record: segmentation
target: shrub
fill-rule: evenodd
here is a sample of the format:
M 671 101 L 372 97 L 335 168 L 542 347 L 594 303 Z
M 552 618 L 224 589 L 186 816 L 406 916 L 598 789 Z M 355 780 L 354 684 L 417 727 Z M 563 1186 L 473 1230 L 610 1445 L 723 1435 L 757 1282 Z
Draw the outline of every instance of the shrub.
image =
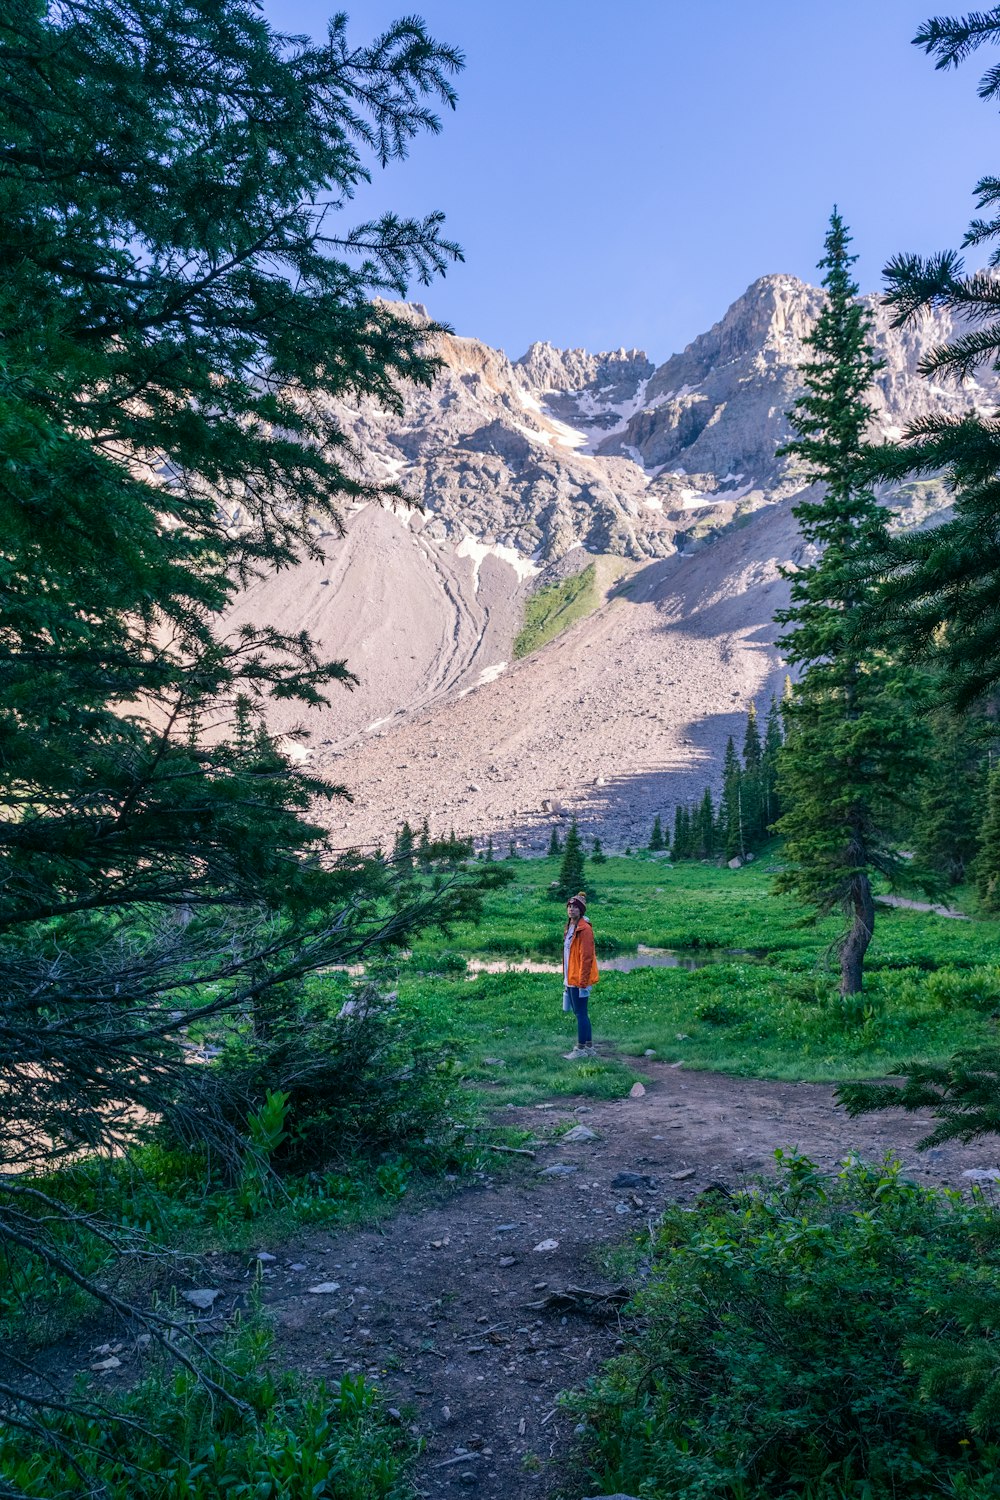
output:
M 326 1167 L 360 1155 L 374 1155 L 437 1135 L 448 1118 L 454 1087 L 453 1071 L 440 1047 L 424 1038 L 424 1024 L 369 982 L 354 985 L 349 997 L 336 1013 L 324 997 L 301 998 L 261 1036 L 248 1029 L 231 1037 L 214 1065 L 203 1070 L 198 1089 L 204 1115 L 222 1118 L 259 1150 L 260 1119 L 270 1097 L 282 1099 L 281 1129 L 265 1153 L 272 1166 L 281 1173 L 297 1173 Z
M 929 1000 L 944 1009 L 959 1009 L 966 1008 L 990 1011 L 1000 1004 L 1000 968 L 981 966 L 970 970 L 960 971 L 950 967 L 945 967 L 927 975 L 925 982 L 926 992 Z
M 729 1500 L 800 1496 L 812 1500 L 870 1496 L 923 1500 L 930 1494 L 979 1500 L 996 1493 L 994 1437 L 1000 1432 L 1000 1401 L 993 1339 L 1000 1287 L 1000 1226 L 990 1208 L 908 1184 L 891 1161 L 876 1169 L 850 1163 L 837 1178 L 825 1177 L 807 1157 L 779 1153 L 780 1181 L 763 1191 L 668 1211 L 656 1235 L 647 1284 L 632 1304 L 639 1326 L 635 1348 L 611 1364 L 582 1401 L 589 1422 L 588 1453 L 593 1489 L 641 1494 L 645 1500 Z

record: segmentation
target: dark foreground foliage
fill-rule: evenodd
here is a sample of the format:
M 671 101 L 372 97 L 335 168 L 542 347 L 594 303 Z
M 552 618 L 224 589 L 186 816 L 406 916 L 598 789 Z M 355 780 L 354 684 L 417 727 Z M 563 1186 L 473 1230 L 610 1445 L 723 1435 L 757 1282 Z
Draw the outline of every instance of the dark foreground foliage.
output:
M 188 1371 L 154 1366 L 149 1375 L 124 1396 L 110 1402 L 78 1400 L 76 1411 L 51 1412 L 34 1432 L 0 1431 L 0 1494 L 47 1500 L 53 1496 L 100 1496 L 102 1500 L 211 1500 L 220 1495 L 269 1500 L 386 1500 L 398 1494 L 404 1456 L 398 1436 L 380 1416 L 376 1391 L 359 1376 L 346 1375 L 330 1389 L 321 1384 L 309 1391 L 289 1377 L 278 1378 L 267 1371 L 268 1336 L 246 1328 L 227 1341 L 223 1354 L 229 1390 L 211 1392 Z
M 807 1500 L 952 1497 L 977 1500 L 996 1495 L 1000 1396 L 994 1341 L 1000 1310 L 1000 1221 L 990 1205 L 911 1185 L 893 1161 L 874 1168 L 850 1162 L 837 1178 L 824 1176 L 807 1157 L 779 1153 L 779 1182 L 763 1191 L 703 1199 L 695 1211 L 671 1209 L 656 1232 L 645 1286 L 632 1305 L 639 1321 L 635 1347 L 613 1362 L 583 1400 L 588 1421 L 587 1458 L 594 1491 L 623 1492 L 649 1500 L 744 1500 L 795 1496 Z

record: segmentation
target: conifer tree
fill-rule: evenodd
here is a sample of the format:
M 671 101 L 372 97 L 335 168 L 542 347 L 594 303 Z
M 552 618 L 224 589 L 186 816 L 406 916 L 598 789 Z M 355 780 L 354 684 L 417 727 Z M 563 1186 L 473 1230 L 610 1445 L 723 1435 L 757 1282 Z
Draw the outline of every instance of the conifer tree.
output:
M 728 740 L 724 759 L 722 801 L 721 807 L 724 835 L 724 851 L 726 859 L 744 858 L 747 851 L 747 842 L 742 793 L 743 772 L 731 735 Z
M 706 786 L 697 816 L 698 832 L 698 850 L 700 857 L 710 859 L 715 854 L 715 840 L 716 828 L 715 811 L 710 788 Z
M 348 38 L 346 17 L 334 16 L 321 42 L 276 31 L 252 0 L 97 0 L 51 5 L 14 0 L 0 7 L 2 270 L 0 277 L 0 574 L 3 598 L 0 665 L 0 1241 L 113 1309 L 123 1281 L 109 1266 L 119 1212 L 96 1179 L 86 1214 L 75 1201 L 63 1232 L 54 1180 L 42 1216 L 24 1182 L 64 1157 L 123 1155 L 144 1119 L 235 1161 L 239 1146 L 224 1110 L 203 1107 L 217 1073 L 187 1066 L 175 1008 L 196 1022 L 229 1011 L 294 1020 L 302 984 L 313 972 L 399 947 L 430 918 L 469 915 L 469 894 L 493 881 L 449 867 L 420 891 L 378 852 L 342 854 L 325 829 L 323 811 L 347 790 L 293 759 L 265 726 L 273 703 L 305 713 L 355 678 L 304 634 L 232 617 L 230 607 L 248 580 L 322 553 L 353 501 L 399 500 L 402 490 L 359 473 L 336 414 L 345 400 L 399 408 L 407 382 L 431 383 L 439 364 L 432 330 L 393 301 L 455 260 L 440 217 L 352 216 L 376 167 L 402 159 L 415 135 L 439 129 L 434 100 L 451 109 L 460 56 L 408 17 L 366 46 Z M 21 1409 L 13 1382 L 27 1371 L 5 1360 L 4 1421 Z M 260 1078 L 274 1054 L 260 1049 Z
M 673 828 L 673 836 L 671 844 L 671 852 L 674 860 L 680 860 L 685 858 L 683 828 L 683 808 L 681 804 L 677 804 L 675 808 Z
M 765 825 L 762 779 L 762 748 L 755 704 L 751 703 L 747 717 L 742 756 L 743 764 L 743 774 L 741 788 L 743 815 L 749 846 L 756 847 L 763 837 Z
M 664 850 L 665 844 L 660 814 L 657 814 L 654 819 L 652 831 L 648 847 L 651 852 L 656 852 Z
M 868 635 L 875 641 L 890 640 L 910 658 L 920 660 L 940 654 L 947 669 L 942 686 L 961 709 L 995 689 L 1000 680 L 1000 461 L 995 413 L 981 410 L 973 384 L 963 412 L 932 412 L 911 422 L 900 440 L 870 450 L 870 475 L 895 484 L 917 475 L 942 475 L 954 498 L 953 516 L 944 523 L 883 538 L 872 571 L 881 586 L 874 592 L 865 622 Z M 976 208 L 986 214 L 972 220 L 962 242 L 987 260 L 983 268 L 968 272 L 958 251 L 945 251 L 926 257 L 908 253 L 894 256 L 884 270 L 894 329 L 917 323 L 932 309 L 943 311 L 951 320 L 955 336 L 925 353 L 918 369 L 924 377 L 953 379 L 957 390 L 981 368 L 993 372 L 1000 361 L 1000 304 L 997 297 L 997 270 L 1000 265 L 1000 176 L 986 175 L 975 186 Z M 960 65 L 979 46 L 1000 44 L 1000 9 L 953 18 L 937 16 L 923 23 L 912 41 L 936 59 L 938 69 Z M 992 65 L 980 81 L 979 97 L 994 101 L 1000 98 L 1000 71 Z
M 1000 765 L 990 772 L 987 787 L 986 807 L 979 839 L 979 848 L 976 860 L 976 877 L 977 893 L 984 910 L 993 913 L 1000 911 Z
M 431 850 L 431 840 L 428 819 L 426 815 L 422 821 L 417 850 L 417 858 L 422 869 L 427 870 L 430 864 Z
M 878 811 L 910 787 L 921 763 L 907 685 L 896 668 L 873 650 L 862 657 L 856 640 L 862 598 L 858 562 L 886 537 L 884 516 L 864 478 L 861 449 L 871 410 L 867 398 L 879 364 L 870 350 L 871 317 L 857 298 L 847 229 L 836 208 L 831 218 L 822 261 L 825 304 L 806 341 L 813 355 L 803 372 L 806 391 L 789 415 L 797 437 L 785 450 L 802 461 L 806 477 L 820 488 L 793 510 L 805 540 L 821 550 L 818 561 L 788 574 L 792 604 L 776 618 L 789 628 L 781 643 L 789 661 L 804 671 L 784 711 L 787 735 L 779 760 L 778 790 L 786 809 L 779 822 L 789 866 L 777 884 L 813 906 L 818 917 L 840 908 L 849 921 L 840 943 L 841 994 L 853 995 L 862 989 L 864 959 L 874 931 L 875 911 L 871 882 L 873 873 L 896 874 L 898 860 Z
M 930 748 L 917 790 L 916 806 L 909 824 L 917 867 L 953 886 L 962 882 L 975 861 L 987 797 L 988 770 L 984 745 L 992 735 L 992 726 L 978 714 L 954 714 L 946 704 L 928 716 Z
M 393 855 L 394 862 L 405 868 L 412 868 L 415 840 L 413 831 L 408 821 L 404 822 L 398 833 L 394 844 Z
M 493 862 L 495 858 L 492 836 L 491 834 L 488 838 L 485 854 L 485 858 L 487 862 Z
M 585 868 L 585 856 L 575 817 L 571 823 L 567 836 L 559 873 L 559 894 L 565 900 L 584 888 Z
M 604 854 L 600 838 L 595 835 L 591 853 L 591 859 L 594 864 L 604 864 L 608 857 Z
M 557 826 L 553 825 L 551 832 L 547 853 L 547 858 L 558 858 L 562 851 L 562 847 L 559 839 Z
M 763 820 L 763 832 L 765 836 L 780 815 L 780 806 L 777 795 L 777 779 L 779 755 L 783 741 L 781 714 L 776 699 L 772 696 L 767 719 L 761 762 L 761 796 Z

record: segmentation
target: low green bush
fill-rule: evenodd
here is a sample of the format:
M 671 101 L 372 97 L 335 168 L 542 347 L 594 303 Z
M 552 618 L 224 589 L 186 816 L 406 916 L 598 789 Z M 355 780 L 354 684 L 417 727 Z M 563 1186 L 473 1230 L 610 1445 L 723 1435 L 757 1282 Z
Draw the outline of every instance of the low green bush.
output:
M 1000 969 L 995 966 L 980 966 L 967 971 L 961 971 L 951 967 L 944 967 L 928 975 L 925 982 L 926 992 L 930 1001 L 946 1009 L 966 1008 L 990 1012 L 1000 1005 Z
M 704 1198 L 694 1210 L 670 1209 L 655 1233 L 645 1283 L 633 1301 L 634 1347 L 611 1363 L 582 1397 L 574 1398 L 589 1428 L 584 1456 L 593 1492 L 622 1492 L 649 1500 L 882 1500 L 926 1500 L 933 1495 L 978 1500 L 996 1496 L 1000 1430 L 1000 1365 L 995 1346 L 1000 1317 L 1000 1219 L 988 1204 L 917 1187 L 903 1179 L 895 1161 L 873 1168 L 851 1162 L 837 1177 L 824 1176 L 807 1157 L 779 1153 L 779 1183 L 723 1200 Z
M 281 1097 L 283 1108 L 279 1134 L 265 1152 L 271 1167 L 285 1176 L 321 1171 L 362 1156 L 376 1156 L 416 1142 L 432 1141 L 451 1120 L 457 1087 L 446 1049 L 428 1038 L 423 1020 L 371 983 L 359 982 L 346 994 L 335 988 L 300 998 L 262 1034 L 248 1026 L 228 1034 L 221 1055 L 198 1078 L 197 1096 L 204 1119 L 222 1120 L 253 1146 L 269 1098 Z

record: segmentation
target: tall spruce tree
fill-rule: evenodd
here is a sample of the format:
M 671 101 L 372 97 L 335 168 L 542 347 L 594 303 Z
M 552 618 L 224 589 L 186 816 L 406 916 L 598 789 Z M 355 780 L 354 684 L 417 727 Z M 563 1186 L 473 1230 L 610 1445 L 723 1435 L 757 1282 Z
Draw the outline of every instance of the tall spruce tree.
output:
M 684 859 L 683 836 L 683 810 L 681 804 L 676 804 L 673 822 L 673 834 L 669 849 L 674 860 Z
M 404 822 L 396 837 L 393 852 L 393 860 L 402 867 L 412 868 L 415 843 L 414 833 L 408 821 Z
M 976 859 L 976 877 L 977 893 L 984 910 L 993 913 L 1000 911 L 1000 765 L 990 772 L 987 789 L 986 806 L 979 839 L 979 847 Z
M 913 850 L 918 867 L 952 886 L 964 881 L 976 858 L 987 791 L 986 745 L 994 727 L 975 713 L 955 714 L 946 706 L 941 706 L 929 716 L 930 749 L 918 787 L 911 825 Z
M 940 653 L 947 670 L 944 686 L 959 708 L 977 700 L 1000 684 L 1000 435 L 995 414 L 981 410 L 973 386 L 964 411 L 926 415 L 910 422 L 901 440 L 870 450 L 869 463 L 871 476 L 895 483 L 919 474 L 942 475 L 954 497 L 952 518 L 939 525 L 886 538 L 877 553 L 874 571 L 882 586 L 874 592 L 865 624 L 873 640 L 891 638 L 901 651 L 918 660 Z M 997 272 L 1000 267 L 1000 176 L 986 175 L 975 186 L 976 208 L 986 214 L 971 221 L 962 246 L 989 252 L 986 267 L 967 274 L 961 254 L 950 250 L 927 257 L 904 253 L 893 257 L 885 268 L 886 298 L 896 329 L 918 322 L 930 308 L 952 315 L 956 336 L 925 353 L 918 368 L 922 376 L 968 381 L 980 367 L 995 371 L 1000 360 L 1000 302 L 997 295 Z M 1000 44 L 1000 8 L 958 17 L 936 17 L 922 24 L 913 40 L 944 69 L 959 65 L 981 46 Z M 980 98 L 1000 101 L 1000 69 L 993 65 L 980 80 Z
M 716 851 L 716 822 L 714 805 L 710 788 L 706 787 L 697 815 L 698 833 L 698 851 L 700 858 L 711 859 Z
M 971 392 L 964 413 L 924 417 L 910 424 L 901 441 L 878 448 L 872 455 L 872 476 L 898 482 L 916 473 L 943 474 L 954 496 L 953 518 L 938 526 L 886 539 L 872 569 L 879 584 L 865 626 L 872 639 L 884 640 L 889 632 L 894 644 L 917 659 L 942 659 L 947 672 L 942 686 L 960 708 L 994 691 L 1000 678 L 1000 446 L 995 415 L 982 413 Z M 908 254 L 893 257 L 885 271 L 895 328 L 917 321 L 928 308 L 954 313 L 959 335 L 923 356 L 922 374 L 970 376 L 980 367 L 993 368 L 1000 357 L 1000 312 L 996 280 L 1000 259 L 1000 178 L 988 174 L 976 186 L 977 208 L 987 214 L 972 221 L 963 242 L 966 247 L 991 247 L 986 268 L 966 275 L 961 256 L 949 251 L 926 258 Z M 901 1084 L 843 1086 L 839 1096 L 852 1115 L 888 1108 L 933 1112 L 936 1126 L 921 1146 L 1000 1134 L 1000 1048 L 993 1044 L 957 1052 L 945 1065 L 912 1066 Z M 1000 45 L 1000 9 L 955 17 L 935 16 L 921 26 L 912 41 L 935 59 L 938 70 L 958 66 L 982 45 Z M 995 770 L 990 776 L 977 873 L 981 898 L 988 902 L 1000 884 L 1000 780 Z M 996 103 L 1000 98 L 1000 70 L 993 64 L 979 82 L 979 97 Z
M 747 851 L 747 833 L 743 810 L 743 772 L 731 735 L 728 740 L 724 759 L 721 816 L 723 827 L 724 851 L 726 859 L 744 858 Z
M 743 766 L 742 793 L 743 814 L 751 847 L 757 847 L 763 838 L 766 824 L 764 812 L 764 801 L 762 779 L 762 747 L 755 704 L 751 703 L 748 711 L 742 755 Z
M 777 780 L 779 755 L 783 741 L 781 715 L 776 699 L 772 697 L 767 719 L 761 762 L 761 795 L 764 833 L 767 834 L 780 815 L 780 805 L 777 793 Z
M 585 855 L 576 820 L 574 817 L 567 834 L 558 880 L 558 893 L 564 901 L 584 888 L 585 870 Z
M 874 651 L 862 655 L 856 639 L 863 596 L 858 562 L 886 537 L 885 518 L 863 475 L 862 446 L 871 411 L 867 398 L 879 365 L 870 348 L 871 316 L 857 299 L 847 227 L 834 209 L 821 262 L 826 300 L 815 325 L 805 341 L 813 355 L 802 372 L 806 390 L 789 415 L 797 438 L 783 450 L 801 461 L 805 475 L 819 489 L 793 510 L 805 541 L 820 550 L 816 562 L 785 574 L 791 582 L 791 606 L 776 617 L 788 628 L 781 642 L 786 658 L 803 673 L 784 710 L 787 735 L 779 760 L 778 792 L 786 809 L 778 823 L 789 864 L 777 884 L 814 907 L 818 917 L 839 908 L 849 920 L 839 944 L 842 994 L 851 996 L 862 989 L 864 959 L 875 928 L 872 874 L 895 875 L 899 863 L 879 811 L 911 785 L 922 764 L 912 708 L 898 668 Z

